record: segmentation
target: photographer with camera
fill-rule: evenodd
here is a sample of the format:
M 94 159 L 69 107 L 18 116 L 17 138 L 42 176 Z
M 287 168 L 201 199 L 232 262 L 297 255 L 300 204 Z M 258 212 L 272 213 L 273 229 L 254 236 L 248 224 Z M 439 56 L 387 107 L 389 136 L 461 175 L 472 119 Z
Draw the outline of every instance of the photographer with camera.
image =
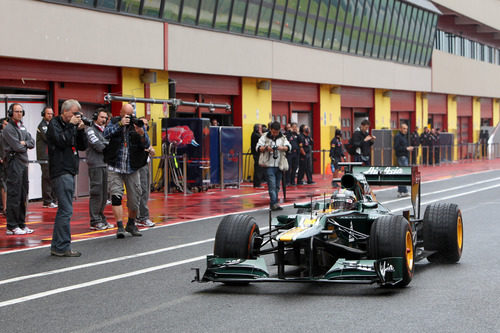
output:
M 80 112 L 81 106 L 77 100 L 70 99 L 63 102 L 61 107 L 59 116 L 55 117 L 50 121 L 47 133 L 49 156 L 49 169 L 50 175 L 58 202 L 58 207 L 55 219 L 51 247 L 51 255 L 62 257 L 79 257 L 81 253 L 71 249 L 71 240 L 70 221 L 72 216 L 73 210 L 72 202 L 74 194 L 75 184 L 75 177 L 78 173 L 79 169 L 79 158 L 78 151 L 86 150 L 88 142 L 85 131 L 85 125 L 82 120 Z
M 142 236 L 135 223 L 139 206 L 141 191 L 140 179 L 138 170 L 147 163 L 147 154 L 144 153 L 146 148 L 150 146 L 149 138 L 145 130 L 143 121 L 136 118 L 133 115 L 134 110 L 132 104 L 124 104 L 121 109 L 119 117 L 113 117 L 104 131 L 104 138 L 110 141 L 104 152 L 104 160 L 108 166 L 108 182 L 112 205 L 113 213 L 117 222 L 117 238 L 125 238 L 125 231 L 129 232 L 132 236 Z M 128 221 L 124 229 L 122 220 L 123 216 L 122 199 L 124 192 L 124 184 L 127 192 Z
M 107 165 L 104 161 L 104 156 L 103 152 L 108 143 L 104 136 L 104 131 L 106 123 L 108 119 L 108 114 L 104 108 L 98 108 L 93 117 L 93 124 L 86 129 L 89 147 L 86 152 L 89 180 L 89 204 L 90 230 L 104 230 L 113 228 L 115 226 L 107 222 L 104 212 L 108 196 L 107 171 Z
M 27 150 L 34 148 L 35 142 L 23 124 L 22 119 L 25 113 L 21 104 L 15 103 L 10 106 L 8 113 L 10 120 L 4 129 L 2 137 L 3 141 L 4 157 L 6 161 L 7 197 L 6 204 L 7 226 L 6 235 L 18 235 L 29 234 L 34 231 L 25 225 L 26 210 L 26 206 L 28 194 L 28 157 Z
M 291 150 L 291 146 L 285 136 L 281 133 L 280 129 L 281 127 L 279 122 L 273 122 L 270 126 L 270 131 L 261 137 L 257 143 L 256 150 L 260 152 L 259 165 L 264 168 L 267 182 L 270 199 L 270 209 L 274 211 L 283 209 L 278 204 L 278 195 L 280 187 L 280 183 L 282 178 L 282 170 L 280 170 L 280 165 L 284 162 L 282 159 L 286 160 L 285 152 Z

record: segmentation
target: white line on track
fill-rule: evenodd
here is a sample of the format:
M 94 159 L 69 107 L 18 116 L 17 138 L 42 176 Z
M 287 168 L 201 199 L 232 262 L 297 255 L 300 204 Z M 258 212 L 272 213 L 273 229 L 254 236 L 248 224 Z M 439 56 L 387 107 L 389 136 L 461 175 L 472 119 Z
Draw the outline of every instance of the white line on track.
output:
M 37 299 L 53 295 L 62 293 L 73 290 L 84 288 L 113 281 L 138 275 L 152 272 L 189 263 L 207 258 L 205 255 L 197 257 L 191 258 L 180 261 L 170 263 L 151 267 L 122 274 L 112 276 L 70 286 L 54 289 L 30 295 L 23 297 L 0 302 L 0 308 Z
M 72 266 L 60 269 L 53 270 L 34 274 L 11 278 L 10 279 L 0 280 L 0 285 L 16 282 L 24 280 L 38 277 L 42 277 L 65 272 L 107 264 L 141 257 L 175 250 L 187 247 L 199 245 L 210 242 L 214 241 L 214 238 L 212 238 L 203 240 L 160 249 L 124 256 L 114 258 L 80 265 Z
M 0 302 L 0 308 L 15 304 L 21 303 L 45 297 L 87 287 L 109 282 L 112 281 L 148 273 L 197 261 L 205 259 L 205 255 L 196 257 L 170 263 L 151 267 L 109 277 L 95 280 L 70 286 L 50 290 L 22 297 Z M 452 195 L 432 200 L 426 202 L 422 202 L 423 205 L 429 204 L 434 202 L 447 200 L 449 199 L 468 195 L 500 187 L 500 184 L 480 188 L 479 189 Z M 400 211 L 411 208 L 410 206 L 390 210 L 393 212 Z M 202 243 L 213 241 L 214 238 L 191 243 L 188 244 Z M 169 248 L 152 251 L 149 252 L 163 252 Z M 125 257 L 121 257 L 121 261 L 125 259 Z M 136 256 L 140 256 L 143 254 L 133 255 Z M 187 244 L 179 245 L 181 247 Z M 70 266 L 67 270 L 71 270 Z

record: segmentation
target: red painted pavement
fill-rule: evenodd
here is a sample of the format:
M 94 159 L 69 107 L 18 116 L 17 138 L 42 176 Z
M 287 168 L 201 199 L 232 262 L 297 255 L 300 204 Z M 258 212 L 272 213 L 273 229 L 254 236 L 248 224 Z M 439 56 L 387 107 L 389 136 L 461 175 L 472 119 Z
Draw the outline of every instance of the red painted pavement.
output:
M 267 208 L 269 204 L 269 197 L 266 189 L 255 189 L 247 182 L 239 189 L 226 189 L 222 191 L 218 189 L 212 189 L 207 192 L 184 195 L 182 193 L 170 194 L 166 197 L 161 193 L 152 193 L 149 204 L 151 219 L 158 226 L 196 219 L 254 209 Z M 32 234 L 19 236 L 11 235 L 6 235 L 6 221 L 4 216 L 0 216 L 0 252 L 6 252 L 18 249 L 41 246 L 50 244 L 52 233 L 53 223 L 57 209 L 43 208 L 41 201 L 28 204 L 27 225 L 36 231 Z M 480 171 L 500 169 L 500 159 L 459 163 L 430 167 L 420 167 L 423 182 L 424 181 L 447 178 Z M 72 239 L 75 240 L 102 236 L 116 233 L 116 228 L 104 231 L 91 231 L 89 227 L 88 198 L 80 198 L 74 202 L 74 211 L 71 223 Z M 280 198 L 282 204 L 291 204 L 298 201 L 305 201 L 312 194 L 317 195 L 328 194 L 332 192 L 330 176 L 314 175 L 313 179 L 318 183 L 311 185 L 287 187 L 287 199 L 284 203 L 281 191 Z M 105 212 L 109 222 L 116 224 L 111 211 L 111 206 L 107 206 Z

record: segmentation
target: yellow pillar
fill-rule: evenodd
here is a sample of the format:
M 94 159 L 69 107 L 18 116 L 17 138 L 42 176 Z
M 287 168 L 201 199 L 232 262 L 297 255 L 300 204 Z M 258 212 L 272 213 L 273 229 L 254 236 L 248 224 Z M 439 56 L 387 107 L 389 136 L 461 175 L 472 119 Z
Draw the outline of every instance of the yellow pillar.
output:
M 375 89 L 375 112 L 374 116 L 375 120 L 375 124 L 372 125 L 372 128 L 377 129 L 391 129 L 391 100 L 389 96 L 384 96 L 384 90 L 380 89 Z
M 472 97 L 472 110 L 473 114 L 472 117 L 473 135 L 473 139 L 472 137 L 474 143 L 479 141 L 480 128 L 481 108 L 480 101 L 478 97 Z
M 495 98 L 493 98 L 493 126 L 497 126 L 497 125 L 500 121 L 500 100 Z
M 241 91 L 242 99 L 242 133 L 243 153 L 250 152 L 251 136 L 255 124 L 268 124 L 272 118 L 272 97 L 271 92 L 272 86 L 269 90 L 257 89 L 257 81 L 262 79 L 248 78 L 242 78 L 242 87 Z M 250 175 L 253 175 L 253 159 L 251 156 L 248 160 L 250 166 L 249 169 L 249 175 L 245 174 L 243 175 L 245 180 Z
M 140 79 L 141 70 L 133 68 L 122 68 L 122 96 L 144 97 L 144 85 Z M 137 103 L 136 108 L 136 112 L 138 116 L 144 115 L 144 103 Z
M 164 113 L 162 104 L 150 104 L 150 130 L 148 133 L 150 137 L 153 145 L 153 137 L 156 137 L 156 145 L 153 146 L 156 152 L 156 156 L 162 156 L 161 146 L 162 148 L 162 128 L 161 123 L 163 118 L 165 118 L 168 113 L 168 106 L 167 109 L 167 114 Z M 169 99 L 168 86 L 168 72 L 164 71 L 156 71 L 157 75 L 157 82 L 150 85 L 150 97 L 157 99 Z M 153 159 L 153 176 L 155 175 L 160 161 L 159 159 Z M 156 130 L 154 133 L 154 128 L 153 123 L 155 124 Z
M 447 108 L 448 128 L 448 132 L 454 134 L 454 139 L 453 146 L 454 144 L 453 155 L 454 155 L 453 160 L 457 160 L 458 152 L 457 143 L 458 145 L 457 130 L 457 103 L 454 99 L 456 95 L 448 95 L 447 98 Z
M 320 129 L 320 149 L 329 151 L 330 147 L 330 143 L 335 134 L 335 129 L 341 129 L 341 98 L 340 93 L 331 93 L 333 86 L 329 85 L 320 85 L 320 122 L 321 120 Z M 330 163 L 329 154 L 321 152 L 321 174 L 325 173 L 325 166 Z

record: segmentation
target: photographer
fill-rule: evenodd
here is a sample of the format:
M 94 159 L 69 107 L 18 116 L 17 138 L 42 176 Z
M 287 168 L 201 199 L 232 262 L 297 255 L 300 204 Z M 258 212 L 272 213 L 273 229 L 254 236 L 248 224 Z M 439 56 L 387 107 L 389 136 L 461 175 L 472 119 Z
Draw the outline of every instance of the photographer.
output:
M 107 166 L 104 160 L 104 156 L 103 152 L 108 143 L 104 136 L 104 129 L 108 118 L 108 114 L 104 108 L 98 108 L 93 117 L 94 121 L 86 130 L 87 134 L 89 147 L 86 152 L 89 178 L 89 204 L 90 230 L 104 230 L 113 228 L 115 225 L 108 223 L 104 214 L 104 210 L 106 205 L 108 188 L 107 183 Z
M 81 253 L 71 249 L 71 240 L 70 221 L 72 216 L 73 210 L 72 202 L 75 188 L 75 177 L 78 173 L 79 169 L 79 157 L 78 152 L 87 149 L 87 138 L 84 130 L 85 126 L 81 118 L 80 112 L 81 108 L 79 102 L 73 99 L 69 99 L 64 102 L 61 107 L 60 115 L 54 118 L 50 121 L 47 133 L 49 156 L 49 169 L 50 175 L 58 202 L 58 207 L 55 219 L 51 247 L 51 255 L 62 257 L 79 257 Z
M 108 181 L 112 204 L 112 210 L 117 222 L 117 238 L 125 238 L 125 230 L 134 236 L 142 236 L 135 224 L 135 220 L 137 216 L 141 191 L 139 174 L 137 170 L 147 164 L 147 154 L 144 153 L 146 148 L 150 146 L 149 138 L 145 130 L 143 122 L 133 116 L 134 110 L 132 104 L 124 104 L 121 109 L 119 117 L 113 117 L 104 131 L 104 138 L 110 141 L 104 152 L 104 160 L 108 166 Z M 123 228 L 122 215 L 123 217 L 122 200 L 125 185 L 127 192 L 128 222 L 125 229 Z
M 282 158 L 286 160 L 285 152 L 291 150 L 291 146 L 285 136 L 281 133 L 280 128 L 281 127 L 279 122 L 273 122 L 270 126 L 270 131 L 260 138 L 255 149 L 263 156 L 259 158 L 259 164 L 264 168 L 267 182 L 270 199 L 270 209 L 274 211 L 283 209 L 278 204 L 278 195 L 280 187 L 280 183 L 282 178 L 282 172 L 279 167 Z
M 7 208 L 6 212 L 7 218 L 7 235 L 18 235 L 29 234 L 34 231 L 25 225 L 26 210 L 26 206 L 28 195 L 28 157 L 27 150 L 34 148 L 35 142 L 23 124 L 22 119 L 25 113 L 21 104 L 15 103 L 10 106 L 8 113 L 10 120 L 4 129 L 2 134 L 4 154 L 6 162 L 7 196 L 6 204 Z

